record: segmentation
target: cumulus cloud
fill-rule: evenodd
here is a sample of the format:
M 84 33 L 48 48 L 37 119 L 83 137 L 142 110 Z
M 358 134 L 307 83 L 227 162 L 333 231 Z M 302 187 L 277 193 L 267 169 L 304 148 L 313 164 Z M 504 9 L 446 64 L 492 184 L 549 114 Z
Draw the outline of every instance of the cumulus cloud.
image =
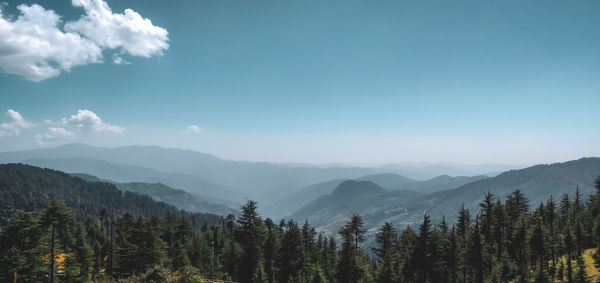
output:
M 36 141 L 39 145 L 43 145 L 57 143 L 63 143 L 72 140 L 76 137 L 75 133 L 59 127 L 48 127 L 48 133 L 35 135 L 34 137 Z
M 15 21 L 10 21 L 5 18 L 0 10 L 0 66 L 5 72 L 24 76 L 27 80 L 39 81 L 59 75 L 61 70 L 68 71 L 74 66 L 100 62 L 102 56 L 101 50 L 97 45 L 75 33 L 62 32 L 58 27 L 61 18 L 51 10 L 47 10 L 36 4 L 30 5 L 20 5 L 16 8 L 22 13 Z
M 86 14 L 77 21 L 66 23 L 65 30 L 79 33 L 92 40 L 102 47 L 114 49 L 120 48 L 127 53 L 136 56 L 149 57 L 153 55 L 160 55 L 165 50 L 169 48 L 168 42 L 168 33 L 166 29 L 160 27 L 154 26 L 150 20 L 141 16 L 140 14 L 130 9 L 125 9 L 124 14 L 119 14 L 113 13 L 107 3 L 102 0 L 73 0 L 72 5 L 81 7 L 85 10 Z
M 61 121 L 63 125 L 73 127 L 84 133 L 94 133 L 105 132 L 120 133 L 126 130 L 125 128 L 115 125 L 108 124 L 103 122 L 102 119 L 93 112 L 89 110 L 78 110 L 77 114 L 73 115 L 68 118 L 62 118 Z
M 59 28 L 62 23 L 60 17 L 53 10 L 48 10 L 37 4 L 28 5 L 24 4 L 17 6 L 20 14 L 16 19 L 12 20 L 9 16 L 5 16 L 0 5 L 0 67 L 4 72 L 23 76 L 26 80 L 39 81 L 54 77 L 65 71 L 69 71 L 76 66 L 102 62 L 102 50 L 111 49 L 118 53 L 128 54 L 134 56 L 149 57 L 155 55 L 161 55 L 163 51 L 169 48 L 167 30 L 153 25 L 151 21 L 131 9 L 127 9 L 121 14 L 113 12 L 104 0 L 72 0 L 73 6 L 82 7 L 85 13 L 79 20 L 64 23 L 64 29 Z M 120 54 L 112 61 L 126 62 Z
M 20 134 L 20 130 L 25 128 L 29 128 L 33 126 L 33 124 L 25 119 L 19 112 L 9 109 L 5 114 L 9 122 L 5 122 L 0 125 L 0 137 L 7 136 L 17 136 Z
M 184 133 L 200 133 L 202 130 L 202 128 L 196 125 L 191 125 L 187 127 L 184 131 Z
M 89 136 L 102 133 L 121 133 L 125 131 L 126 128 L 104 122 L 97 114 L 89 110 L 78 110 L 77 113 L 69 117 L 65 117 L 55 122 L 47 119 L 43 122 L 48 126 L 46 133 L 38 134 L 34 136 L 36 142 L 41 145 L 65 143 L 84 136 Z

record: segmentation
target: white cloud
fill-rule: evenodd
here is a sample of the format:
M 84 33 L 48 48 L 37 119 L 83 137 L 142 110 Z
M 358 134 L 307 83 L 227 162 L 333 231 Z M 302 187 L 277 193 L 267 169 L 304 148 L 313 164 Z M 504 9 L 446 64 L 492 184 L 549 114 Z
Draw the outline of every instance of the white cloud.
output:
M 113 63 L 117 65 L 128 65 L 132 63 L 126 60 L 120 55 L 115 53 L 112 58 L 113 59 Z
M 200 133 L 202 130 L 202 128 L 196 125 L 191 125 L 187 127 L 184 131 L 184 133 Z
M 48 127 L 48 133 L 35 135 L 34 137 L 36 141 L 39 145 L 51 144 L 56 143 L 62 143 L 67 142 L 76 138 L 76 134 L 63 128 L 57 127 Z
M 125 9 L 123 14 L 113 13 L 107 3 L 102 0 L 73 0 L 72 5 L 81 7 L 85 10 L 86 14 L 77 21 L 67 23 L 64 28 L 68 31 L 77 32 L 92 40 L 102 47 L 113 49 L 121 48 L 125 52 L 131 55 L 145 57 L 149 57 L 153 55 L 161 55 L 163 51 L 169 48 L 167 30 L 153 25 L 149 19 L 143 17 L 138 13 L 130 9 Z
M 73 115 L 68 118 L 62 118 L 61 121 L 63 125 L 73 127 L 84 133 L 92 133 L 107 132 L 120 133 L 126 130 L 125 128 L 115 125 L 108 124 L 103 122 L 102 119 L 93 112 L 89 110 L 78 110 L 77 114 Z
M 9 109 L 5 114 L 9 121 L 4 123 L 0 124 L 0 137 L 5 136 L 18 136 L 20 133 L 20 129 L 33 127 L 33 124 L 25 119 L 19 112 Z
M 47 10 L 36 4 L 29 6 L 20 4 L 17 8 L 21 11 L 21 15 L 14 21 L 9 21 L 3 17 L 0 10 L 0 67 L 7 73 L 22 75 L 28 80 L 39 81 L 59 75 L 61 71 L 68 71 L 74 66 L 100 62 L 102 57 L 101 50 L 96 44 L 76 33 L 62 32 L 57 26 L 60 21 L 60 17 L 51 10 Z
M 36 142 L 40 145 L 54 144 L 68 142 L 83 137 L 103 133 L 121 133 L 125 131 L 125 128 L 103 122 L 99 116 L 90 110 L 78 110 L 76 114 L 63 118 L 56 122 L 47 119 L 43 121 L 48 127 L 48 131 L 42 134 L 38 134 L 34 136 Z
M 0 67 L 4 72 L 20 75 L 31 81 L 39 81 L 53 77 L 76 66 L 102 62 L 102 49 L 116 49 L 120 52 L 134 56 L 149 57 L 155 55 L 161 55 L 163 51 L 169 48 L 168 39 L 168 33 L 165 29 L 153 25 L 150 20 L 130 9 L 126 9 L 123 14 L 114 14 L 106 2 L 102 0 L 73 0 L 72 5 L 84 8 L 85 13 L 79 20 L 64 23 L 64 30 L 60 29 L 61 23 L 60 16 L 51 10 L 47 10 L 38 4 L 27 5 L 23 4 L 16 7 L 21 14 L 14 20 L 3 14 L 0 5 Z M 122 62 L 127 62 L 118 55 Z

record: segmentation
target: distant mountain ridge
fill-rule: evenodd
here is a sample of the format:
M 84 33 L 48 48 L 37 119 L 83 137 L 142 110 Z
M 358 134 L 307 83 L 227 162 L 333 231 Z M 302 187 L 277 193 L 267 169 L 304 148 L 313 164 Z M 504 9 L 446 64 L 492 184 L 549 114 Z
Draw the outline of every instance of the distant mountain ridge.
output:
M 336 179 L 353 179 L 367 175 L 387 173 L 394 173 L 413 179 L 423 180 L 443 174 L 456 175 L 457 172 L 466 173 L 458 175 L 471 175 L 465 170 L 460 170 L 447 165 L 431 164 L 426 166 L 406 164 L 398 165 L 367 167 L 292 165 L 263 162 L 252 162 L 225 160 L 210 154 L 189 150 L 166 148 L 155 146 L 128 146 L 111 148 L 90 146 L 79 144 L 69 144 L 58 147 L 0 153 L 0 163 L 25 161 L 80 158 L 101 161 L 124 166 L 135 166 L 155 171 L 172 177 L 157 179 L 139 179 L 118 180 L 122 182 L 160 182 L 199 195 L 204 199 L 211 202 L 219 200 L 230 206 L 239 205 L 247 198 L 257 200 L 263 207 L 277 206 L 276 202 L 286 196 L 294 193 L 314 184 Z M 97 172 L 85 172 L 104 178 L 108 178 Z M 82 172 L 82 170 L 68 170 L 72 172 Z M 62 166 L 55 169 L 68 169 Z M 178 176 L 173 178 L 173 174 Z
M 175 189 L 160 183 L 143 183 L 139 182 L 125 183 L 120 183 L 109 180 L 104 180 L 92 175 L 81 173 L 72 173 L 69 175 L 80 178 L 89 182 L 107 182 L 115 184 L 120 190 L 135 192 L 147 195 L 157 201 L 161 201 L 175 206 L 181 209 L 192 212 L 198 212 L 211 213 L 219 215 L 226 215 L 230 213 L 236 214 L 238 211 L 223 205 L 206 202 L 191 194 L 183 190 Z
M 290 218 L 301 220 L 307 219 L 319 226 L 322 231 L 335 232 L 338 224 L 355 213 L 362 215 L 368 229 L 375 229 L 387 221 L 397 226 L 403 227 L 409 224 L 415 224 L 422 220 L 422 214 L 427 213 L 438 221 L 445 215 L 450 223 L 456 220 L 456 211 L 463 205 L 475 215 L 479 212 L 479 204 L 482 200 L 485 193 L 490 192 L 503 200 L 511 192 L 516 189 L 520 189 L 530 201 L 530 206 L 535 207 L 552 196 L 557 200 L 564 193 L 573 196 L 577 185 L 584 198 L 594 192 L 594 181 L 600 173 L 600 158 L 591 157 L 560 163 L 545 165 L 538 165 L 522 169 L 505 172 L 495 177 L 483 178 L 452 189 L 439 191 L 429 194 L 423 194 L 408 190 L 400 191 L 389 191 L 384 193 L 376 194 L 371 198 L 364 198 L 359 201 L 349 203 L 345 200 L 340 200 L 329 194 L 321 197 L 309 203 L 291 215 Z
M 384 188 L 370 181 L 363 181 L 347 180 L 338 185 L 334 191 L 333 190 L 332 196 L 339 198 L 354 198 L 361 197 L 373 194 L 378 194 L 388 192 Z
M 351 167 L 330 167 L 326 168 L 306 167 L 292 167 L 274 163 L 233 161 L 220 159 L 212 155 L 189 150 L 171 149 L 152 146 L 133 146 L 110 148 L 89 146 L 78 144 L 69 144 L 60 147 L 0 153 L 0 162 L 20 162 L 36 160 L 50 160 L 75 158 L 102 161 L 124 166 L 131 166 L 144 168 L 167 174 L 175 174 L 186 177 L 193 176 L 204 183 L 213 185 L 219 188 L 215 191 L 230 191 L 216 195 L 201 188 L 192 188 L 171 182 L 161 181 L 166 184 L 193 192 L 223 199 L 223 195 L 239 199 L 232 200 L 241 204 L 246 197 L 264 203 L 274 201 L 285 194 L 298 190 L 308 185 L 336 178 L 352 178 L 369 174 L 383 173 L 383 169 Z M 108 178 L 117 181 L 131 181 L 156 182 L 160 180 L 127 180 L 115 178 Z M 92 172 L 84 172 L 104 178 L 108 177 Z M 80 170 L 68 170 L 72 172 L 83 172 Z M 64 166 L 56 169 L 66 169 Z M 34 165 L 45 165 L 38 163 Z
M 407 190 L 397 190 L 389 191 L 378 185 L 370 181 L 361 181 L 349 180 L 343 182 L 336 187 L 332 193 L 322 196 L 311 202 L 303 206 L 289 217 L 290 218 L 300 222 L 307 219 L 321 231 L 330 236 L 334 235 L 341 224 L 347 221 L 347 219 L 355 213 L 365 216 L 371 213 L 376 213 L 380 210 L 394 210 L 422 196 L 420 193 Z M 365 219 L 366 227 L 373 227 L 370 223 Z
M 231 213 L 236 214 L 239 212 L 237 209 L 231 208 L 225 205 L 221 204 L 212 203 L 201 200 L 197 197 L 183 190 L 175 189 L 160 183 L 150 183 L 133 182 L 129 183 L 121 183 L 117 184 L 117 188 L 127 191 L 135 192 L 149 195 L 155 200 L 171 204 L 181 209 L 192 212 L 200 212 L 209 213 L 226 216 Z
M 154 200 L 148 196 L 137 193 L 119 190 L 114 184 L 103 182 L 89 182 L 79 177 L 75 177 L 60 171 L 21 164 L 0 164 L 0 225 L 6 225 L 9 219 L 19 210 L 28 211 L 34 211 L 46 207 L 52 200 L 63 200 L 67 206 L 73 210 L 79 220 L 85 221 L 89 218 L 98 218 L 101 214 L 101 210 L 105 209 L 108 214 L 114 213 L 116 215 L 127 212 L 144 217 L 159 216 L 165 216 L 169 213 L 179 213 L 190 219 L 195 218 L 197 229 L 205 222 L 216 224 L 222 223 L 223 218 L 219 215 L 200 213 L 190 213 L 179 209 L 174 206 Z
M 481 175 L 475 176 L 458 176 L 454 177 L 447 175 L 442 175 L 437 177 L 419 182 L 407 183 L 400 188 L 404 189 L 411 190 L 423 193 L 432 193 L 445 190 L 453 189 L 472 182 L 482 180 L 489 177 Z
M 396 174 L 390 173 L 385 173 L 381 174 L 375 174 L 367 175 L 354 180 L 367 180 L 379 185 L 388 190 L 410 190 L 422 193 L 429 193 L 456 188 L 465 184 L 475 181 L 487 178 L 486 176 L 475 176 L 471 177 L 461 176 L 453 177 L 446 175 L 439 176 L 428 180 L 419 181 Z M 307 187 L 295 193 L 293 193 L 281 199 L 273 205 L 266 208 L 268 212 L 275 211 L 284 211 L 283 216 L 288 216 L 310 202 L 324 195 L 332 193 L 336 187 L 347 179 L 335 179 L 328 181 L 315 184 Z
M 55 158 L 53 159 L 30 159 L 22 161 L 22 163 L 46 168 L 50 168 L 70 173 L 82 173 L 92 175 L 104 180 L 108 180 L 120 183 L 140 182 L 147 183 L 163 183 L 172 187 L 184 189 L 188 192 L 195 194 L 198 198 L 207 203 L 223 204 L 237 207 L 239 202 L 244 199 L 228 189 L 209 182 L 197 176 L 183 174 L 165 173 L 144 167 L 129 165 L 116 164 L 111 162 L 86 158 Z

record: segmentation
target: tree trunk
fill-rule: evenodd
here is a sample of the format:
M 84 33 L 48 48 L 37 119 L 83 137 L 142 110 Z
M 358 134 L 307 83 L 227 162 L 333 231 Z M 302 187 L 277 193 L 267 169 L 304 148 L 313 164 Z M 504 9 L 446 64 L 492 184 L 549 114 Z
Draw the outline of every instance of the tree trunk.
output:
M 51 233 L 51 245 L 50 264 L 50 282 L 53 283 L 54 283 L 54 275 L 55 255 L 55 228 L 54 224 L 52 224 Z

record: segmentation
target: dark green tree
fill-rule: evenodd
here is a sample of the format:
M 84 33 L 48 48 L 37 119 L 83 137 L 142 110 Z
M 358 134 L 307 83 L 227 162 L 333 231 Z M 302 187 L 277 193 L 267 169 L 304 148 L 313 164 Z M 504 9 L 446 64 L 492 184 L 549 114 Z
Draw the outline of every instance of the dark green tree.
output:
M 258 278 L 260 266 L 262 259 L 262 253 L 261 248 L 264 235 L 264 229 L 262 221 L 257 212 L 257 206 L 256 201 L 248 200 L 246 204 L 241 208 L 242 212 L 240 217 L 237 221 L 239 228 L 236 234 L 236 239 L 243 251 L 240 265 L 238 280 L 243 283 L 262 281 Z

